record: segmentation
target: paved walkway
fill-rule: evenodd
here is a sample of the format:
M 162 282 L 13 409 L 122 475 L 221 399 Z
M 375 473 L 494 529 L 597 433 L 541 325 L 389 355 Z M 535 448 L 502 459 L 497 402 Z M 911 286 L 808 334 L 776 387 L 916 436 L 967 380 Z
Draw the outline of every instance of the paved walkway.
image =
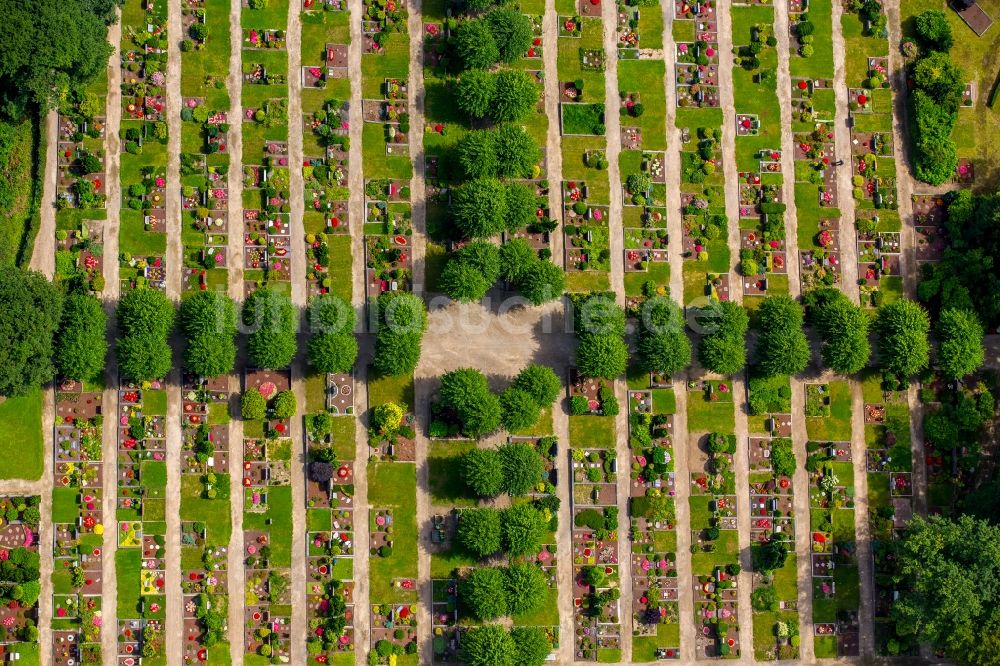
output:
M 243 560 L 243 537 L 242 520 L 244 504 L 242 462 L 243 422 L 241 418 L 230 418 L 229 427 L 230 520 L 231 531 L 226 564 L 228 583 L 228 635 L 231 648 L 231 662 L 233 666 L 243 666 L 242 636 L 245 620 L 245 572 Z M 227 137 L 230 160 L 228 177 L 229 205 L 227 212 L 228 241 L 227 256 L 231 258 L 228 267 L 228 295 L 234 302 L 239 313 L 242 304 L 244 288 L 243 261 L 234 259 L 243 256 L 243 216 L 242 203 L 243 187 L 242 170 L 243 142 L 241 122 L 232 122 Z M 242 120 L 242 57 L 241 0 L 231 0 L 229 15 L 229 56 L 227 86 L 230 98 L 229 118 Z M 229 377 L 229 389 L 232 396 L 230 407 L 231 417 L 239 413 L 239 395 L 242 389 L 241 369 L 246 365 L 245 339 L 238 335 L 237 370 Z

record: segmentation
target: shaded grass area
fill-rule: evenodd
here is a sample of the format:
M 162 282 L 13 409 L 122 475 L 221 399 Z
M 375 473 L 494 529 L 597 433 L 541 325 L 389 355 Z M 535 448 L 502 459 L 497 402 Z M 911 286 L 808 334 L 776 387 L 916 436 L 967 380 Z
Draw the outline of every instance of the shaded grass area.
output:
M 37 480 L 41 478 L 43 471 L 42 409 L 43 405 L 43 393 L 41 388 L 34 388 L 24 396 L 6 399 L 0 406 L 0 447 L 0 479 L 14 479 Z

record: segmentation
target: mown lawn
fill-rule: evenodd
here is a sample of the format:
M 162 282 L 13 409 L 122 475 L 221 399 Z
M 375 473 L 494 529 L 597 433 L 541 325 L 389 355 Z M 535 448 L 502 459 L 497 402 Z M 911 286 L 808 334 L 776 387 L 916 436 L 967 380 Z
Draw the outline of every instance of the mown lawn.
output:
M 0 431 L 3 435 L 0 439 L 0 460 L 4 461 L 0 466 L 0 479 L 22 479 L 34 481 L 42 477 L 43 470 L 42 409 L 44 397 L 41 388 L 34 388 L 25 395 L 17 398 L 8 398 L 0 404 Z
M 406 591 L 393 587 L 392 580 L 404 577 L 415 578 L 417 574 L 417 529 L 415 512 L 416 472 L 413 463 L 374 463 L 369 466 L 369 502 L 373 511 L 380 509 L 391 509 L 393 516 L 393 552 L 388 558 L 374 557 L 370 560 L 371 603 L 414 602 L 417 598 L 416 590 Z

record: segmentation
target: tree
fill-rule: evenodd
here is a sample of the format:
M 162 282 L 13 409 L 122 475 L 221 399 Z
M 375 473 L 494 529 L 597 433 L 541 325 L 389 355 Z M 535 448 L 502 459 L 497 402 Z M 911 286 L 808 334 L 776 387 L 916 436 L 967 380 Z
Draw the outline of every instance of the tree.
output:
M 944 183 L 954 175 L 957 162 L 957 148 L 950 135 L 957 119 L 957 112 L 948 109 L 941 105 L 927 92 L 922 89 L 916 89 L 911 92 L 913 107 L 915 144 L 914 161 L 915 175 L 922 181 L 936 185 Z
M 803 331 L 803 313 L 800 305 L 788 296 L 778 295 L 766 297 L 759 307 L 760 333 L 758 338 L 757 351 L 758 360 L 763 372 L 768 375 L 796 374 L 804 370 L 808 364 L 810 356 L 809 344 Z
M 471 131 L 461 138 L 457 144 L 455 150 L 458 162 L 461 166 L 466 178 L 472 179 L 477 178 L 496 177 L 500 167 L 497 155 L 497 136 L 496 132 L 488 130 Z M 490 89 L 490 98 L 483 103 L 483 116 L 487 112 L 492 96 L 492 89 Z
M 459 657 L 466 666 L 515 666 L 515 655 L 518 649 L 511 637 L 502 626 L 495 624 L 491 624 L 472 628 L 463 635 L 459 648 Z
M 929 345 L 928 341 L 929 321 L 927 312 L 915 302 L 903 298 L 890 304 L 883 305 L 878 312 L 877 329 L 879 344 L 879 355 L 882 367 L 899 376 L 907 378 L 927 367 L 929 362 Z
M 497 122 L 517 122 L 527 116 L 535 107 L 538 101 L 538 87 L 529 74 L 520 70 L 501 70 L 495 74 L 495 92 L 492 103 L 490 116 Z
M 745 310 L 740 304 L 730 301 L 713 304 L 709 310 L 704 311 L 697 322 L 705 332 L 699 343 L 698 357 L 700 364 L 710 371 L 725 375 L 732 375 L 741 371 L 746 366 L 746 354 L 745 339 L 749 323 L 749 318 Z
M 507 207 L 506 230 L 512 233 L 524 228 L 536 220 L 536 214 L 538 207 L 536 198 L 533 189 L 524 184 L 518 183 L 508 183 L 506 187 L 506 203 Z
M 754 570 L 762 572 L 770 572 L 778 570 L 784 566 L 788 552 L 788 547 L 786 542 L 776 539 L 771 539 L 754 550 Z
M 189 29 L 189 33 L 192 39 L 202 42 L 206 41 L 210 33 L 210 30 L 207 24 L 199 22 L 195 22 Z
M 531 178 L 534 174 L 534 169 L 541 159 L 541 153 L 537 143 L 523 126 L 506 122 L 497 127 L 494 131 L 495 136 L 494 147 L 496 159 L 496 165 L 495 176 L 509 178 Z
M 513 563 L 504 570 L 508 600 L 509 614 L 516 615 L 531 613 L 538 609 L 544 602 L 548 585 L 545 575 L 537 565 L 526 563 Z
M 308 321 L 310 328 L 310 338 L 307 344 L 307 355 L 310 364 L 320 372 L 329 373 L 351 373 L 358 354 L 358 343 L 354 333 L 356 322 L 356 314 L 353 308 L 342 299 L 332 294 L 325 294 L 314 298 L 310 303 L 308 314 Z
M 490 27 L 486 21 L 473 19 L 460 22 L 454 33 L 453 42 L 457 53 L 467 69 L 486 69 L 500 61 L 500 51 Z
M 558 376 L 551 368 L 538 364 L 530 364 L 521 370 L 513 382 L 513 386 L 524 391 L 529 394 L 540 408 L 545 408 L 553 405 L 562 391 L 562 384 Z
M 786 438 L 774 438 L 772 442 L 770 459 L 773 472 L 777 476 L 785 476 L 789 477 L 793 476 L 796 468 L 796 458 L 793 450 L 792 441 Z
M 511 8 L 505 7 L 493 10 L 485 17 L 498 47 L 501 61 L 509 64 L 513 64 L 524 57 L 532 43 L 533 31 L 530 19 L 525 15 Z
M 508 443 L 498 449 L 504 475 L 503 488 L 504 492 L 513 497 L 523 496 L 533 491 L 536 485 L 542 480 L 544 473 L 544 465 L 534 447 L 524 443 Z
M 493 179 L 483 179 L 468 181 L 452 189 L 451 211 L 454 222 L 465 237 L 476 239 L 493 237 L 501 233 L 506 227 L 507 205 L 505 184 Z
M 940 52 L 933 52 L 917 61 L 913 69 L 913 76 L 916 87 L 927 94 L 948 113 L 955 113 L 961 105 L 963 99 L 965 86 L 965 76 L 963 71 L 953 63 L 948 53 Z
M 273 403 L 273 413 L 276 419 L 289 419 L 293 417 L 297 410 L 297 401 L 294 393 L 290 390 L 285 390 L 278 393 L 275 397 Z
M 520 666 L 543 666 L 552 650 L 552 646 L 544 631 L 537 627 L 516 627 L 510 632 L 517 651 L 515 662 Z
M 97 381 L 104 370 L 108 347 L 106 337 L 107 317 L 98 298 L 84 294 L 70 294 L 65 300 L 55 346 L 54 360 L 60 376 L 81 381 Z
M 565 274 L 563 270 L 549 261 L 536 258 L 524 268 L 522 273 L 516 283 L 517 289 L 523 297 L 536 306 L 560 298 L 565 288 Z
M 116 3 L 87 0 L 67 0 L 63 2 L 45 2 L 28 5 L 14 0 L 1 0 L 0 14 L 4 19 L 0 26 L 0 43 L 4 43 L 4 57 L 0 67 L 0 95 L 6 102 L 6 115 L 16 117 L 26 108 L 38 104 L 42 117 L 74 88 L 91 81 L 98 75 L 103 73 L 112 50 L 107 40 L 107 25 L 113 21 Z
M 941 311 L 935 330 L 939 342 L 938 353 L 938 362 L 943 372 L 950 378 L 960 379 L 974 372 L 984 364 L 985 352 L 983 345 L 984 329 L 973 311 L 948 308 Z
M 245 301 L 242 314 L 243 323 L 250 329 L 247 339 L 247 351 L 250 364 L 259 368 L 274 369 L 288 367 L 297 352 L 297 319 L 295 309 L 289 297 L 265 287 L 254 291 Z
M 486 241 L 475 241 L 455 253 L 446 265 L 441 277 L 441 283 L 444 291 L 451 299 L 466 302 L 471 302 L 481 300 L 500 275 L 500 259 L 498 247 Z
M 915 31 L 919 41 L 923 47 L 930 50 L 947 52 L 953 47 L 953 40 L 951 27 L 944 12 L 939 10 L 927 10 L 915 17 L 914 21 Z
M 684 369 L 690 364 L 692 356 L 690 342 L 685 332 L 683 311 L 671 300 L 664 297 L 656 297 L 646 301 L 641 312 L 638 345 L 639 364 L 645 371 L 672 375 Z
M 598 378 L 613 379 L 623 374 L 626 368 L 628 359 L 628 349 L 623 339 L 616 335 L 587 334 L 578 337 L 577 362 L 578 369 L 583 376 L 590 378 Z
M 830 303 L 818 309 L 815 316 L 822 339 L 821 355 L 825 365 L 839 374 L 849 375 L 859 372 L 867 365 L 871 352 L 868 336 L 869 328 L 869 318 L 862 308 L 852 303 L 841 292 L 836 291 L 837 296 Z
M 375 343 L 374 368 L 380 376 L 393 376 L 413 373 L 419 360 L 422 337 L 427 325 L 427 319 L 424 301 L 419 297 L 409 292 L 387 292 L 380 295 L 377 302 L 378 314 L 378 329 Z
M 146 288 L 129 291 L 119 302 L 117 313 L 118 326 L 121 336 L 118 340 L 116 350 L 120 374 L 128 381 L 139 382 L 165 377 L 172 367 L 172 351 L 168 342 L 168 337 L 173 327 L 175 313 L 173 305 L 162 291 Z
M 441 379 L 440 400 L 442 406 L 453 411 L 456 417 L 461 424 L 463 433 L 471 437 L 478 438 L 495 431 L 500 427 L 501 411 L 499 400 L 491 393 L 485 376 L 476 369 L 462 368 L 444 374 Z
M 251 387 L 244 392 L 241 402 L 241 414 L 244 421 L 256 421 L 263 420 L 266 416 L 266 402 L 259 390 Z
M 499 398 L 501 410 L 501 423 L 507 431 L 514 432 L 531 427 L 538 421 L 540 414 L 540 408 L 530 394 L 516 387 L 509 387 L 501 393 Z
M 504 511 L 502 522 L 502 541 L 503 549 L 512 557 L 533 555 L 538 553 L 546 530 L 546 521 L 543 513 L 530 504 L 517 504 Z
M 509 611 L 508 599 L 506 589 L 506 582 L 503 570 L 497 567 L 478 567 L 472 569 L 466 576 L 459 581 L 459 597 L 474 617 L 480 620 L 490 620 L 507 615 Z
M 396 433 L 400 427 L 404 416 L 404 412 L 403 408 L 396 404 L 391 402 L 387 402 L 374 408 L 370 422 L 371 428 L 380 435 L 387 436 Z
M 478 558 L 484 558 L 492 555 L 501 549 L 501 513 L 496 508 L 480 508 L 466 509 L 461 512 L 456 535 L 458 542 L 467 550 Z
M 236 351 L 236 320 L 234 303 L 224 293 L 213 291 L 201 291 L 183 299 L 180 310 L 180 327 L 186 339 L 184 362 L 187 370 L 202 377 L 213 377 L 229 373 L 235 367 Z
M 528 267 L 538 260 L 536 252 L 524 238 L 512 238 L 499 247 L 500 275 L 504 280 L 516 283 L 525 273 Z
M 1000 573 L 1000 528 L 967 516 L 952 520 L 936 516 L 929 518 L 913 516 L 897 552 L 897 572 L 907 584 L 899 586 L 899 595 L 890 612 L 899 635 L 930 643 L 936 648 L 945 651 L 948 658 L 962 664 L 996 664 L 997 644 L 994 638 L 1000 626 L 995 610 L 1000 602 L 1000 592 L 995 586 L 982 583 L 995 580 Z
M 504 484 L 504 469 L 499 453 L 494 449 L 480 449 L 476 448 L 469 451 L 463 455 L 461 459 L 460 472 L 463 482 L 476 496 L 483 498 L 495 497 L 502 492 Z
M 456 85 L 455 94 L 456 103 L 459 109 L 474 118 L 483 118 L 487 116 L 491 109 L 496 92 L 496 80 L 493 74 L 484 70 L 471 70 L 462 74 Z M 492 132 L 478 132 L 474 134 L 483 134 L 492 136 Z

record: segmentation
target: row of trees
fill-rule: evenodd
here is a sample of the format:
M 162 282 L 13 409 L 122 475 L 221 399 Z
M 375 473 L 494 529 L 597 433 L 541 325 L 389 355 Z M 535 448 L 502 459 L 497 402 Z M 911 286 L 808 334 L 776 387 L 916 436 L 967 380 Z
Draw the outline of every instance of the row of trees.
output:
M 638 362 L 644 371 L 672 375 L 684 369 L 690 364 L 692 355 L 690 343 L 685 331 L 684 315 L 679 306 L 667 297 L 656 297 L 646 301 L 642 306 L 638 339 Z
M 615 301 L 613 294 L 605 292 L 595 292 L 587 295 L 571 296 L 571 300 L 574 307 L 574 328 L 578 342 L 577 355 L 577 366 L 580 373 L 587 378 L 598 378 L 613 379 L 625 373 L 628 360 L 628 349 L 624 339 L 625 331 L 625 312 Z
M 459 657 L 466 666 L 543 666 L 552 648 L 552 644 L 542 629 L 535 627 L 517 627 L 508 632 L 504 627 L 498 624 L 491 624 L 472 628 L 462 635 Z
M 505 231 L 515 231 L 524 227 L 534 221 L 538 207 L 535 194 L 529 186 L 519 183 L 505 183 L 495 178 L 476 178 L 460 184 L 451 191 L 451 215 L 458 232 L 465 238 L 482 239 L 494 237 Z
M 509 431 L 515 431 L 530 427 L 538 421 L 541 409 L 551 407 L 557 398 L 562 386 L 559 379 L 550 368 L 533 363 L 522 370 L 511 385 L 498 396 L 491 391 L 486 377 L 480 371 L 469 368 L 462 368 L 442 374 L 438 403 L 436 409 L 442 418 L 457 422 L 461 432 L 467 436 L 477 438 L 496 431 L 502 426 Z
M 547 581 L 544 573 L 537 565 L 526 563 L 515 563 L 505 567 L 474 567 L 459 583 L 459 599 L 472 616 L 480 620 L 491 620 L 510 615 L 519 615 L 535 611 L 544 603 L 547 589 Z
M 172 368 L 172 352 L 169 342 L 169 336 L 173 329 L 176 309 L 164 293 L 153 289 L 143 288 L 128 292 L 120 301 L 117 310 L 119 336 L 116 347 L 119 372 L 126 381 L 139 382 L 164 378 Z
M 533 491 L 544 475 L 544 465 L 538 453 L 533 446 L 523 443 L 507 443 L 495 449 L 473 449 L 463 455 L 460 461 L 460 471 L 463 482 L 479 498 L 492 498 L 504 493 L 513 497 L 523 496 Z
M 565 276 L 560 268 L 539 255 L 525 239 L 515 238 L 498 247 L 486 241 L 475 241 L 459 250 L 450 257 L 441 275 L 440 284 L 444 293 L 454 300 L 465 302 L 474 302 L 482 299 L 499 278 L 511 284 L 533 305 L 540 305 L 561 295 L 565 285 Z
M 514 504 L 508 509 L 482 508 L 466 509 L 461 512 L 456 536 L 458 542 L 466 551 L 480 559 L 492 556 L 501 551 L 512 557 L 535 555 L 540 551 L 549 520 L 545 513 L 533 504 Z
M 538 102 L 539 96 L 538 87 L 530 74 L 519 70 L 504 69 L 499 71 L 473 70 L 465 72 L 455 84 L 455 100 L 459 109 L 475 119 L 491 118 L 494 122 L 518 122 L 533 111 Z
M 380 376 L 393 376 L 413 373 L 419 360 L 422 338 L 427 326 L 427 316 L 424 301 L 419 297 L 409 292 L 387 292 L 380 295 L 376 303 L 377 309 L 377 326 L 373 367 Z
M 541 152 L 535 140 L 522 126 L 506 123 L 491 129 L 471 131 L 460 139 L 455 148 L 457 160 L 461 167 L 466 178 L 531 178 L 535 176 L 535 169 L 541 158 Z
M 962 70 L 952 62 L 949 53 L 953 40 L 946 15 L 941 10 L 929 10 L 915 17 L 914 25 L 922 53 L 909 70 L 914 85 L 911 96 L 914 139 L 914 170 L 917 178 L 934 185 L 943 184 L 954 176 L 957 163 L 957 148 L 951 136 L 964 95 L 965 76 Z
M 525 55 L 532 43 L 533 31 L 531 23 L 527 16 L 512 8 L 502 7 L 493 10 L 481 17 L 462 21 L 457 26 L 451 41 L 454 50 L 466 69 L 487 69 L 499 63 L 513 64 Z

